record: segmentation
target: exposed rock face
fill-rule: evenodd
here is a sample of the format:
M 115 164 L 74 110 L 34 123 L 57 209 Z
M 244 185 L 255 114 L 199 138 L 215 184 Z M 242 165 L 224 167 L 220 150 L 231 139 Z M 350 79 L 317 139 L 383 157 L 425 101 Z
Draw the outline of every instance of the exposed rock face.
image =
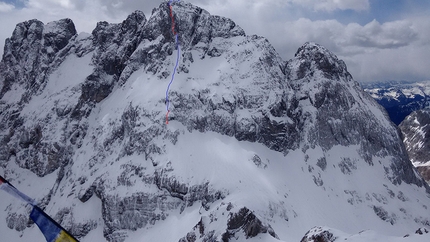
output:
M 326 49 L 316 44 L 307 43 L 298 50 L 294 58 L 289 61 L 286 69 L 292 88 L 297 91 L 290 103 L 299 103 L 295 112 L 302 114 L 295 118 L 298 127 L 305 143 L 310 144 L 303 149 L 313 148 L 320 145 L 325 151 L 337 145 L 360 145 L 360 157 L 371 166 L 375 163 L 374 157 L 392 155 L 393 162 L 390 167 L 396 175 L 391 178 L 393 183 L 397 184 L 403 182 L 422 185 L 422 180 L 417 178 L 409 161 L 403 145 L 399 140 L 400 136 L 396 128 L 391 125 L 385 112 L 370 96 L 366 94 L 352 78 L 343 62 Z
M 69 161 L 67 148 L 59 145 L 55 141 L 49 140 L 41 143 L 43 128 L 39 123 L 31 127 L 23 127 L 24 120 L 19 114 L 25 104 L 29 102 L 33 95 L 40 93 L 47 84 L 47 76 L 64 60 L 69 50 L 69 43 L 73 42 L 76 37 L 76 31 L 73 22 L 69 19 L 64 19 L 45 25 L 37 20 L 31 20 L 17 25 L 11 37 L 6 40 L 3 58 L 0 64 L 0 69 L 2 73 L 0 98 L 2 96 L 2 114 L 1 119 L 2 125 L 1 130 L 6 134 L 3 139 L 4 146 L 0 147 L 4 157 L 16 156 L 19 165 L 24 168 L 29 169 L 38 175 L 43 176 L 52 172 Z M 12 98 L 15 102 L 11 101 L 11 97 L 3 96 L 8 92 L 20 89 L 19 94 Z
M 241 230 L 245 235 L 246 239 L 255 237 L 259 234 L 264 233 L 269 233 L 273 237 L 279 239 L 273 230 L 270 225 L 264 226 L 260 220 L 248 209 L 244 207 L 234 214 L 231 214 L 227 224 L 227 230 L 222 236 L 222 242 L 228 242 L 233 237 Z
M 428 164 L 427 164 L 430 160 L 430 109 L 424 109 L 422 110 L 416 111 L 409 115 L 405 119 L 399 126 L 400 129 L 403 135 L 403 142 L 404 142 L 410 159 L 415 165 L 420 173 L 423 177 L 428 183 L 430 180 L 430 168 Z
M 306 234 L 302 239 L 300 242 L 332 242 L 336 241 L 337 238 L 336 237 L 332 232 L 321 227 L 316 227 L 307 232 Z
M 430 166 L 420 166 L 416 168 L 420 174 L 427 182 L 428 183 L 430 184 Z
M 420 234 L 421 235 L 429 233 L 429 231 L 425 228 L 420 228 L 414 233 L 416 234 Z
M 413 163 L 417 164 L 424 164 L 430 161 L 430 110 L 423 109 L 425 110 L 414 111 L 411 115 L 407 116 L 403 122 L 399 126 L 402 132 L 403 136 L 403 142 L 404 142 L 410 158 Z
M 308 191 L 334 191 L 332 197 L 339 197 L 347 206 L 365 203 L 363 210 L 383 221 L 395 224 L 397 219 L 383 220 L 384 211 L 392 217 L 423 224 L 429 223 L 423 212 L 393 211 L 385 207 L 388 202 L 408 202 L 398 185 L 413 184 L 421 193 L 406 206 L 426 210 L 425 190 L 430 188 L 415 172 L 408 158 L 396 127 L 391 124 L 382 108 L 353 81 L 344 63 L 324 47 L 314 43 L 307 43 L 300 47 L 292 61 L 284 62 L 265 38 L 248 35 L 230 19 L 211 15 L 199 7 L 181 1 L 172 5 L 181 51 L 177 78 L 170 91 L 171 110 L 169 126 L 165 124 L 164 92 L 171 77 L 176 51 L 167 1 L 154 10 L 148 20 L 141 11 L 136 11 L 120 24 L 100 22 L 91 34 L 77 35 L 72 21 L 67 19 L 45 24 L 35 20 L 18 24 L 11 38 L 7 40 L 3 58 L 0 64 L 0 169 L 16 180 L 25 179 L 16 169 L 48 179 L 37 198 L 43 206 L 48 208 L 80 238 L 99 226 L 103 226 L 103 236 L 109 241 L 126 241 L 130 232 L 153 226 L 166 221 L 174 214 L 182 217 L 184 211 L 198 211 L 197 221 L 193 221 L 194 228 L 185 228 L 181 241 L 233 241 L 237 236 L 245 239 L 266 236 L 279 238 L 270 224 L 278 218 L 285 222 L 297 217 L 300 205 L 290 201 L 289 195 L 299 201 L 314 198 L 312 192 L 305 194 L 288 185 L 298 183 L 292 175 L 302 173 L 298 179 L 313 186 Z M 14 206 L 8 206 L 8 227 L 22 232 L 26 229 L 25 211 L 14 212 Z M 95 200 L 100 201 L 100 221 L 92 217 L 78 216 L 81 207 L 93 206 Z M 374 171 L 375 184 L 354 190 L 361 176 L 369 175 L 361 170 Z M 252 144 L 268 154 L 261 154 L 248 148 L 238 151 L 225 151 L 236 144 Z M 280 165 L 288 167 L 292 180 L 284 182 L 285 171 L 276 168 Z M 189 145 L 198 134 L 209 135 L 195 143 L 196 148 Z M 226 145 L 216 140 L 233 138 L 237 143 Z M 333 176 L 345 181 L 345 187 L 339 188 Z M 259 195 L 254 188 L 262 194 L 258 199 L 243 199 Z M 263 209 L 250 201 L 262 202 Z M 67 198 L 67 203 L 58 205 L 63 198 Z M 225 136 L 213 139 L 214 134 Z M 346 150 L 342 155 L 336 149 Z
M 0 95 L 1 98 L 6 92 L 10 90 L 13 84 L 19 84 L 23 86 L 27 92 L 21 97 L 21 102 L 27 102 L 30 97 L 40 88 L 40 86 L 46 84 L 45 78 L 48 74 L 49 68 L 52 64 L 55 69 L 55 64 L 58 65 L 65 53 L 59 53 L 59 51 L 64 49 L 76 36 L 76 29 L 71 19 L 64 19 L 45 25 L 37 20 L 32 20 L 18 24 L 15 29 L 11 38 L 6 39 L 1 68 L 3 77 Z M 60 59 L 55 63 L 55 58 Z
M 267 234 L 274 238 L 279 239 L 271 226 L 262 222 L 252 211 L 245 207 L 238 209 L 234 208 L 232 204 L 227 205 L 223 204 L 216 210 L 224 210 L 229 213 L 226 223 L 226 229 L 222 234 L 221 232 L 213 229 L 213 225 L 217 223 L 218 216 L 214 213 L 212 213 L 207 217 L 202 217 L 200 220 L 187 235 L 180 239 L 179 242 L 197 242 L 220 241 L 224 242 L 235 241 L 239 238 L 248 239 L 257 237 L 258 235 Z

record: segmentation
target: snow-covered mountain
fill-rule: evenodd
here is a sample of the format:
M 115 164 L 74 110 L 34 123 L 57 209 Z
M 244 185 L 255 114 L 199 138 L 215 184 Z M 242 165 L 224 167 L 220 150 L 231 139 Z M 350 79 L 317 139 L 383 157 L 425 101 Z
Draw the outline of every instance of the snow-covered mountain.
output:
M 98 23 L 92 34 L 77 34 L 72 20 L 66 19 L 44 24 L 36 19 L 20 23 L 6 42 L 0 68 L 0 106 L 1 110 L 0 173 L 19 189 L 37 200 L 42 208 L 82 241 L 156 241 L 189 242 L 214 241 L 300 241 L 311 228 L 318 225 L 331 227 L 352 235 L 367 230 L 400 239 L 422 227 L 430 227 L 430 189 L 411 164 L 397 128 L 392 124 L 383 108 L 353 80 L 344 63 L 328 50 L 315 43 L 304 43 L 290 61 L 284 61 L 264 37 L 249 36 L 230 19 L 212 15 L 198 7 L 181 1 L 172 5 L 181 51 L 180 62 L 170 92 L 169 124 L 165 124 L 166 114 L 165 94 L 176 60 L 176 46 L 168 2 L 161 3 L 148 19 L 141 11 L 136 11 L 120 24 Z M 28 217 L 29 208 L 4 195 L 0 201 L 0 235 L 10 241 L 43 241 L 43 237 Z
M 341 231 L 325 227 L 315 227 L 309 231 L 301 241 L 302 242 L 338 242 L 342 241 L 357 242 L 379 242 L 383 241 L 398 242 L 427 242 L 429 237 L 428 238 L 429 231 L 425 228 L 420 228 L 416 230 L 414 234 L 408 234 L 402 237 L 396 237 L 378 234 L 373 231 L 361 231 L 360 233 L 352 235 L 345 233 Z
M 402 132 L 403 138 L 409 157 L 421 175 L 425 178 L 427 182 L 430 182 L 430 165 L 428 164 L 430 155 L 429 140 L 429 128 L 430 121 L 428 111 L 430 107 L 430 81 L 414 83 L 409 82 L 393 82 L 369 83 L 362 85 L 365 91 L 371 94 L 372 97 L 387 110 L 391 120 L 398 125 Z
M 421 174 L 426 180 L 426 181 L 430 182 L 430 109 L 424 109 L 422 110 L 416 111 L 409 115 L 405 119 L 399 126 L 400 130 L 402 131 L 403 137 L 403 141 L 405 145 L 410 158 L 413 163 Z
M 398 125 L 410 114 L 415 111 L 427 108 L 430 108 L 430 81 L 425 82 L 384 82 L 366 83 L 362 84 L 363 88 L 381 105 L 386 109 L 392 121 Z

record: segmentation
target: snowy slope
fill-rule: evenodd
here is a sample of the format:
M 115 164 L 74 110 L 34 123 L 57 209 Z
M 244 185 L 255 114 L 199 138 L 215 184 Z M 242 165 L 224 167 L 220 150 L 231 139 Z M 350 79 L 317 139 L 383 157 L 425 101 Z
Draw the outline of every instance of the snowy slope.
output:
M 100 22 L 92 33 L 78 35 L 68 20 L 44 24 L 34 20 L 19 24 L 11 38 L 7 40 L 0 68 L 1 141 L 0 172 L 20 190 L 35 198 L 47 212 L 82 241 L 299 241 L 313 226 L 324 225 L 354 235 L 365 229 L 375 231 L 383 237 L 390 236 L 401 237 L 429 225 L 430 189 L 411 165 L 399 134 L 379 105 L 359 87 L 347 71 L 345 64 L 332 53 L 318 44 L 307 43 L 300 47 L 294 58 L 286 62 L 282 60 L 267 40 L 257 36 L 246 36 L 243 30 L 229 19 L 210 15 L 207 11 L 182 1 L 172 5 L 181 44 L 180 64 L 170 91 L 170 121 L 166 126 L 165 92 L 176 60 L 176 52 L 167 2 L 163 2 L 148 20 L 139 10 L 118 25 Z M 0 200 L 0 230 L 11 241 L 41 237 L 36 227 L 28 221 L 29 208 L 8 198 Z M 60 33 L 58 38 L 43 33 Z

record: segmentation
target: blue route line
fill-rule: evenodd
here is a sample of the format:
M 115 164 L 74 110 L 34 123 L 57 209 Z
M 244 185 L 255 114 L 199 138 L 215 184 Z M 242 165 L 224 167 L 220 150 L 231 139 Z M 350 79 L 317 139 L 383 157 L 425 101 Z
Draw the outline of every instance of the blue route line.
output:
M 172 75 L 170 82 L 168 85 L 166 92 L 166 110 L 169 111 L 169 106 L 170 102 L 168 96 L 171 84 L 173 83 L 175 76 L 179 61 L 180 53 L 180 46 L 178 42 L 178 34 L 176 34 L 176 38 L 175 38 L 177 49 L 177 57 L 176 62 Z
M 168 124 L 168 116 L 170 111 L 169 108 L 170 103 L 169 98 L 169 93 L 170 87 L 174 80 L 177 69 L 179 63 L 180 53 L 180 47 L 178 39 L 178 33 L 176 33 L 175 28 L 175 24 L 172 7 L 171 5 L 173 1 L 179 2 L 179 0 L 170 0 L 168 4 L 169 9 L 170 11 L 170 15 L 172 22 L 172 32 L 174 36 L 175 34 L 175 45 L 177 49 L 177 54 L 176 63 L 173 71 L 172 76 L 167 88 L 166 93 L 166 99 L 165 101 L 167 113 L 166 116 L 166 124 Z

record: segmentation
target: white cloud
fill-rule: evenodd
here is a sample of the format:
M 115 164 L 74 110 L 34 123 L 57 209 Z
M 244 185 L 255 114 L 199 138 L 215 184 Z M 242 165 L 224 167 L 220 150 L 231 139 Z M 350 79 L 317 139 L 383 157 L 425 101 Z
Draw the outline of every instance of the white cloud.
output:
M 286 43 L 292 48 L 307 41 L 312 41 L 322 44 L 341 58 L 345 60 L 350 71 L 357 81 L 394 80 L 421 80 L 428 79 L 430 76 L 427 59 L 430 54 L 430 47 L 428 29 L 430 28 L 429 17 L 424 17 L 420 18 L 389 22 L 382 24 L 374 20 L 363 26 L 355 23 L 345 25 L 335 20 L 330 20 L 312 21 L 306 18 L 302 18 L 296 21 L 287 22 L 285 26 L 285 35 L 289 37 Z
M 408 46 L 392 50 L 384 49 L 371 53 L 363 53 L 348 57 L 343 58 L 347 64 L 350 71 L 356 80 L 361 82 L 374 81 L 396 80 L 401 81 L 405 80 L 410 81 L 418 81 L 429 80 L 430 74 L 428 66 L 428 56 L 430 55 L 429 46 L 425 48 L 418 48 L 415 46 Z
M 0 13 L 2 13 L 3 11 L 3 13 L 12 11 L 12 10 L 16 8 L 13 5 L 2 2 L 0 2 Z
M 285 28 L 286 35 L 291 37 L 295 43 L 300 42 L 312 41 L 319 42 L 329 48 L 340 50 L 352 47 L 386 49 L 393 49 L 409 45 L 416 41 L 419 37 L 419 33 L 414 28 L 412 22 L 406 20 L 389 22 L 381 24 L 375 20 L 363 26 L 356 23 L 345 25 L 336 20 L 324 20 L 312 21 L 306 18 L 302 18 L 296 21 L 287 22 Z
M 106 21 L 115 23 L 123 21 L 131 11 L 126 11 L 121 9 L 117 9 L 113 6 L 109 6 L 112 2 L 100 0 L 89 1 L 81 0 L 29 0 L 22 9 L 15 8 L 10 11 L 0 14 L 0 57 L 3 53 L 3 48 L 5 39 L 11 36 L 16 24 L 32 19 L 37 19 L 45 23 L 65 18 L 69 18 L 72 19 L 78 32 L 91 32 L 95 27 L 97 22 L 102 21 Z
M 16 9 L 0 15 L 0 22 L 2 22 L 2 26 L 0 28 L 0 40 L 2 41 L 6 38 L 11 36 L 14 27 L 17 23 L 33 19 L 38 19 L 45 23 L 65 18 L 69 18 L 72 19 L 76 26 L 78 32 L 91 32 L 95 27 L 97 22 L 102 21 L 106 21 L 115 23 L 123 21 L 131 11 L 129 12 L 119 8 L 116 9 L 114 3 L 116 2 L 111 2 L 99 0 L 92 1 L 76 0 L 29 0 L 23 9 Z
M 308 8 L 317 11 L 324 11 L 331 12 L 337 10 L 352 10 L 359 11 L 368 10 L 370 7 L 369 0 L 288 0 L 288 2 Z
M 390 48 L 397 48 L 402 46 L 406 46 L 412 44 L 418 38 L 418 34 L 412 27 L 413 24 L 409 21 L 399 21 L 389 22 L 382 24 L 374 20 L 362 27 L 357 24 L 348 25 L 347 31 L 350 35 L 349 38 L 350 44 L 363 47 Z
M 127 15 L 126 11 L 120 8 L 120 1 L 111 0 L 107 1 L 97 0 L 92 1 L 76 0 L 29 0 L 26 5 L 25 9 L 22 11 L 27 11 L 31 13 L 39 13 L 43 12 L 46 14 L 41 14 L 41 18 L 45 15 L 45 18 L 54 18 L 58 16 L 62 16 L 59 18 L 64 18 L 64 16 L 69 16 L 69 18 L 74 18 L 75 15 L 80 18 L 83 17 L 86 19 L 97 19 L 98 21 L 105 20 L 109 20 L 121 18 Z

